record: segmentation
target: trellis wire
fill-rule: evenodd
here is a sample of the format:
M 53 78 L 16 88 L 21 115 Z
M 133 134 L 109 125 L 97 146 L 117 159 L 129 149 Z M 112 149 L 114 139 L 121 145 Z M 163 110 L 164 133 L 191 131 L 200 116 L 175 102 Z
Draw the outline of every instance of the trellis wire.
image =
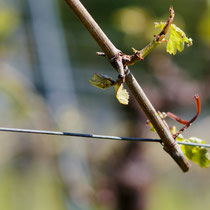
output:
M 78 133 L 66 132 L 56 131 L 38 130 L 27 129 L 11 128 L 4 127 L 0 127 L 0 132 L 16 132 L 20 133 L 39 134 L 48 135 L 67 136 L 71 136 L 78 137 L 91 138 L 104 139 L 111 140 L 115 140 L 134 141 L 151 142 L 155 142 L 162 143 L 161 139 L 149 138 L 145 138 L 127 137 L 112 136 L 104 135 L 90 134 Z M 178 144 L 193 146 L 203 147 L 210 148 L 210 144 L 201 144 L 185 142 L 177 141 Z

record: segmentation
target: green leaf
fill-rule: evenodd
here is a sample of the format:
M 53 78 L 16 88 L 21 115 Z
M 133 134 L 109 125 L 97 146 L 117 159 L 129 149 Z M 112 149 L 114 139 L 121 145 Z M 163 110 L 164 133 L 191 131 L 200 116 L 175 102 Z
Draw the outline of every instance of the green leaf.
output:
M 112 86 L 114 86 L 115 91 L 116 95 L 116 97 L 121 104 L 127 105 L 129 101 L 129 95 L 127 91 L 124 87 L 123 84 L 121 84 L 112 80 L 112 78 L 105 75 L 99 74 L 96 73 L 91 79 L 89 79 L 90 84 L 91 84 L 96 87 L 104 89 L 106 89 Z
M 106 89 L 114 85 L 115 85 L 115 81 L 112 80 L 112 78 L 105 75 L 100 74 L 96 73 L 90 80 L 89 78 L 89 83 L 96 87 L 104 89 Z
M 184 50 L 185 41 L 187 43 L 187 47 L 188 46 L 192 45 L 192 40 L 191 38 L 187 38 L 184 32 L 179 28 L 175 25 L 173 24 L 169 27 L 171 28 L 170 37 L 167 46 L 167 52 L 174 55 L 176 54 L 177 50 L 181 52 Z
M 181 52 L 184 50 L 185 43 L 187 43 L 187 46 L 191 46 L 192 44 L 192 39 L 187 37 L 185 33 L 179 28 L 174 24 L 171 24 L 170 29 L 170 34 L 168 42 L 166 49 L 168 53 L 175 55 L 177 52 L 177 50 Z M 158 23 L 156 21 L 155 26 L 155 28 L 160 27 L 162 29 L 163 29 L 165 25 L 166 24 L 162 22 Z
M 121 104 L 128 105 L 129 99 L 129 95 L 127 91 L 124 87 L 123 84 L 119 84 L 117 82 L 114 86 L 115 91 L 116 95 L 116 97 Z
M 190 160 L 194 162 L 202 167 L 209 167 L 210 163 L 210 156 L 207 149 L 203 147 L 194 146 L 182 145 L 181 148 L 186 157 Z M 192 143 L 205 144 L 205 141 L 204 141 L 200 139 L 195 137 L 191 137 L 191 138 L 183 140 L 183 142 L 188 142 Z

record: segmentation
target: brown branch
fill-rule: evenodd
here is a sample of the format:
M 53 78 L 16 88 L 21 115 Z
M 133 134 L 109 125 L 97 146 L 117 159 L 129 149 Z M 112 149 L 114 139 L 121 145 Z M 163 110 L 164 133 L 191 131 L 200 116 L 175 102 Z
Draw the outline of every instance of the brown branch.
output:
M 162 40 L 165 36 L 167 33 L 169 29 L 171 24 L 172 24 L 175 14 L 175 13 L 172 6 L 169 8 L 169 17 L 167 22 L 165 26 L 162 31 L 157 35 L 159 36 L 156 36 L 155 41 L 158 42 Z
M 133 94 L 136 99 L 144 112 L 153 125 L 161 139 L 164 145 L 164 149 L 168 152 L 184 172 L 189 171 L 190 165 L 182 152 L 180 148 L 174 140 L 170 132 L 166 127 L 147 97 L 135 78 L 128 69 L 127 65 L 123 65 L 123 53 L 114 46 L 90 15 L 84 7 L 79 0 L 65 0 L 73 10 L 78 17 L 85 26 L 109 59 L 112 64 L 117 71 L 121 73 L 124 72 L 125 74 L 125 79 L 126 83 L 130 90 Z
M 126 83 L 132 93 L 138 102 L 144 112 L 152 124 L 163 142 L 165 151 L 169 153 L 171 156 L 177 163 L 184 172 L 188 171 L 190 166 L 186 158 L 183 154 L 180 148 L 176 143 L 173 138 L 170 132 L 161 119 L 152 105 L 142 89 L 134 77 L 130 72 L 126 77 Z
M 112 43 L 104 33 L 86 9 L 81 3 L 79 0 L 65 0 L 67 3 L 72 9 L 76 15 L 87 29 L 92 36 L 96 41 L 108 58 L 110 59 L 118 53 L 120 52 Z

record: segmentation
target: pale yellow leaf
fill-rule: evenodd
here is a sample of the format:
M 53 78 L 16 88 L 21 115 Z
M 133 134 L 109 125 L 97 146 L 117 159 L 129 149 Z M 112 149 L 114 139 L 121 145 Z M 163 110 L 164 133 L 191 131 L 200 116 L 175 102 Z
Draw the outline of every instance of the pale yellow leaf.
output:
M 124 88 L 123 84 L 119 85 L 117 82 L 114 86 L 116 94 L 116 97 L 121 104 L 128 105 L 129 99 L 129 94 L 125 88 Z

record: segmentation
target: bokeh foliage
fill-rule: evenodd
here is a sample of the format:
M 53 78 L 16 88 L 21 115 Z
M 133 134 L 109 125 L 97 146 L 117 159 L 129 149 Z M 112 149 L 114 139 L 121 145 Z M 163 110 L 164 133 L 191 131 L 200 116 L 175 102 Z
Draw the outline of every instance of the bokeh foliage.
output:
M 52 137 L 42 137 L 27 135 L 1 134 L 0 163 L 0 209 L 5 210 L 26 210 L 81 209 L 112 209 L 116 208 L 117 198 L 113 189 L 122 177 L 117 177 L 115 173 L 127 161 L 130 170 L 124 170 L 126 175 L 130 171 L 137 169 L 137 173 L 129 174 L 127 181 L 136 186 L 144 187 L 145 193 L 150 192 L 147 199 L 148 209 L 196 209 L 202 206 L 203 209 L 209 209 L 209 172 L 193 165 L 192 171 L 186 176 L 180 175 L 174 164 L 162 150 L 158 150 L 156 145 L 145 146 L 140 152 L 146 158 L 139 164 L 135 155 L 131 161 L 121 158 L 121 151 L 126 147 L 126 143 L 114 143 L 91 141 L 87 143 L 89 166 L 85 166 L 90 175 L 80 180 L 79 184 L 68 182 L 68 177 L 77 176 L 74 171 L 70 171 L 66 179 L 61 175 L 70 163 L 66 161 L 61 167 L 65 154 L 73 151 L 72 159 L 77 164 L 76 153 L 69 142 L 78 141 L 80 150 L 83 150 L 78 139 L 59 140 Z M 20 35 L 20 28 L 30 24 L 27 14 L 27 1 L 12 1 L 1 0 L 0 19 L 0 55 L 2 60 L 0 71 L 0 102 L 1 124 L 5 126 L 51 129 L 71 129 L 76 132 L 81 132 L 83 128 L 99 133 L 111 135 L 132 135 L 149 136 L 145 126 L 145 118 L 136 107 L 131 98 L 131 106 L 126 110 L 114 102 L 113 91 L 104 96 L 102 92 L 94 92 L 94 88 L 89 89 L 88 78 L 90 78 L 96 69 L 115 78 L 116 74 L 106 60 L 95 55 L 95 52 L 100 50 L 95 42 L 64 1 L 58 1 L 62 18 L 62 27 L 65 31 L 70 60 L 74 70 L 75 83 L 80 104 L 79 111 L 73 108 L 62 112 L 59 116 L 49 111 L 47 100 L 43 100 L 44 93 L 37 91 L 32 83 L 22 75 L 18 73 L 18 69 L 6 62 L 11 55 L 18 58 L 20 42 L 15 41 Z M 157 31 L 154 30 L 154 22 L 167 20 L 169 6 L 173 4 L 176 13 L 175 23 L 183 29 L 193 40 L 193 46 L 173 57 L 165 53 L 165 46 L 156 48 L 143 62 L 137 64 L 131 68 L 158 109 L 165 111 L 175 109 L 186 117 L 191 116 L 192 95 L 197 91 L 201 91 L 204 114 L 210 112 L 208 105 L 210 101 L 209 87 L 210 45 L 209 37 L 210 7 L 209 0 L 194 1 L 196 0 L 173 1 L 163 0 L 159 1 L 147 0 L 114 1 L 108 0 L 81 0 L 114 44 L 126 53 L 132 53 L 132 48 L 141 49 L 152 40 Z M 28 38 L 27 40 L 29 60 L 36 53 L 35 47 L 30 33 L 26 29 Z M 204 122 L 196 125 L 191 131 L 198 127 L 203 135 L 203 127 L 207 135 L 204 139 L 208 142 L 208 119 Z M 141 173 L 149 166 L 153 168 L 153 172 Z M 123 162 L 118 168 L 114 166 L 117 162 Z M 28 60 L 36 67 L 38 63 Z M 85 178 L 91 180 L 90 183 L 86 183 Z M 22 15 L 18 8 L 22 8 Z M 73 194 L 74 190 L 80 193 Z M 56 118 L 59 123 L 54 123 Z M 115 179 L 109 174 L 114 174 Z M 10 7 L 4 6 L 10 3 Z M 33 72 L 33 68 L 27 70 Z M 76 71 L 79 68 L 83 70 Z M 18 5 L 17 9 L 14 5 Z M 111 114 L 107 113 L 111 110 Z

